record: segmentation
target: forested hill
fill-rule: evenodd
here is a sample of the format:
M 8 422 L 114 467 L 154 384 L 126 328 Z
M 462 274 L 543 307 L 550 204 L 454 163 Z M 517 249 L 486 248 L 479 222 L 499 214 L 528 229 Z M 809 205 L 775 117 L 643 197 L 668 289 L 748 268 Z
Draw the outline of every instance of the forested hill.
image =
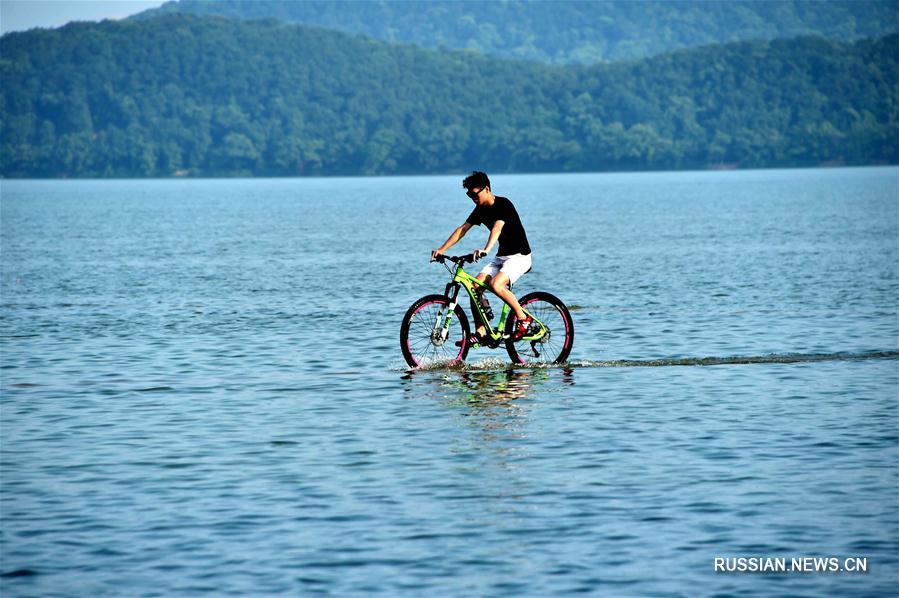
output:
M 154 20 L 73 24 L 57 29 L 8 34 L 0 38 L 0 171 L 4 177 L 102 176 L 374 174 L 463 172 L 475 168 L 503 172 L 692 168 L 726 164 L 744 167 L 899 162 L 899 64 L 899 36 L 846 44 L 812 37 L 787 41 L 749 42 L 682 51 L 638 62 L 606 65 L 557 67 L 493 59 L 463 51 L 442 53 L 270 21 L 248 21 L 172 14 Z
M 180 0 L 146 12 L 143 17 L 175 12 L 221 15 L 247 19 L 271 18 L 359 34 L 386 41 L 436 48 L 467 49 L 499 57 L 554 63 L 592 63 L 642 58 L 678 49 L 717 43 L 814 35 L 845 41 L 899 32 L 899 4 L 894 0 L 717 0 L 587 0 L 547 1 L 507 0 L 503 1 L 463 0 Z

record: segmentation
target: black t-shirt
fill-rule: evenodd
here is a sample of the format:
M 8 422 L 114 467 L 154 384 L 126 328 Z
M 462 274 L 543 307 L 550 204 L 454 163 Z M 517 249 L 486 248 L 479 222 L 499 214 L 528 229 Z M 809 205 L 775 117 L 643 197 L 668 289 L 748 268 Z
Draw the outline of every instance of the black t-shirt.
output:
M 498 220 L 502 220 L 504 224 L 498 239 L 499 246 L 496 255 L 505 256 L 520 253 L 526 255 L 530 254 L 531 250 L 520 218 L 512 202 L 508 198 L 496 196 L 492 206 L 476 206 L 468 217 L 466 221 L 474 226 L 484 224 L 490 231 Z

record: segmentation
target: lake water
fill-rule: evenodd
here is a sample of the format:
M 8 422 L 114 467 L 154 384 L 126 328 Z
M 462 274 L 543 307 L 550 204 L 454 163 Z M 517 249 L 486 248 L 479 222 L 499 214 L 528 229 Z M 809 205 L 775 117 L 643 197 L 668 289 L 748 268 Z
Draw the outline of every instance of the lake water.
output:
M 4 596 L 91 595 L 339 595 L 542 596 L 564 594 L 687 596 L 701 595 L 888 596 L 899 588 L 899 320 L 899 205 L 896 168 L 771 171 L 495 176 L 494 190 L 517 203 L 534 250 L 534 269 L 516 285 L 516 293 L 550 289 L 572 306 L 577 337 L 568 367 L 512 367 L 504 351 L 473 351 L 466 368 L 407 372 L 399 348 L 399 320 L 416 297 L 442 290 L 449 276 L 427 256 L 472 209 L 457 176 L 279 180 L 2 181 L 2 433 L 0 587 Z M 716 573 L 715 557 L 814 557 L 867 558 L 868 573 Z M 487 232 L 479 227 L 459 244 L 459 254 L 483 245 Z

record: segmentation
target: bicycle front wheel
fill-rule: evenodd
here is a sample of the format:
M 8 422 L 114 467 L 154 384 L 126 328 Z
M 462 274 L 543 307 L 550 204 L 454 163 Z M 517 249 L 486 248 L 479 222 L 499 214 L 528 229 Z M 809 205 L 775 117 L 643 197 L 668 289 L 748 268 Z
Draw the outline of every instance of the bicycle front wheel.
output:
M 449 365 L 456 364 L 464 360 L 470 347 L 468 343 L 470 329 L 466 315 L 460 306 L 456 305 L 453 312 L 449 314 L 449 302 L 445 296 L 436 294 L 423 297 L 414 303 L 407 311 L 403 319 L 400 333 L 401 349 L 406 362 L 412 367 L 418 367 L 445 363 Z
M 569 355 L 573 345 L 574 335 L 574 326 L 569 310 L 560 299 L 549 293 L 539 291 L 523 296 L 519 301 L 520 305 L 543 324 L 546 330 L 544 334 L 535 338 L 525 337 L 516 342 L 509 337 L 506 341 L 506 349 L 513 362 L 523 364 L 527 362 L 550 363 L 564 362 Z M 506 333 L 511 335 L 515 328 L 517 321 L 513 314 L 506 322 Z

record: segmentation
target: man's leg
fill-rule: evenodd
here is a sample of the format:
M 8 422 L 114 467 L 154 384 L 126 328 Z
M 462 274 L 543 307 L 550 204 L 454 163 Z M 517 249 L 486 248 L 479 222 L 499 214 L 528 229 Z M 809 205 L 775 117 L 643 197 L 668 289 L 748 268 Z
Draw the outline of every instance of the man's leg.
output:
M 519 304 L 517 299 L 508 287 L 509 281 L 509 276 L 502 272 L 498 272 L 490 283 L 491 288 L 495 294 L 499 296 L 502 300 L 510 306 L 519 321 L 526 319 L 527 316 Z

